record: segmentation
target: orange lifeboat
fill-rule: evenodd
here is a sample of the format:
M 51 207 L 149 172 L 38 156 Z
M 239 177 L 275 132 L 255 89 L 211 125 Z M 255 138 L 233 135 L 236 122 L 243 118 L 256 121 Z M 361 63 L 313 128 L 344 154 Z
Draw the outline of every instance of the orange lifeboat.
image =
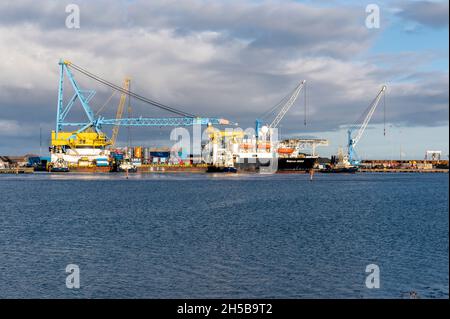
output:
M 294 151 L 294 149 L 290 148 L 279 148 L 278 151 L 279 154 L 292 154 Z
M 259 143 L 258 145 L 258 149 L 260 150 L 264 149 L 267 150 L 265 151 L 270 150 L 271 145 L 268 143 Z

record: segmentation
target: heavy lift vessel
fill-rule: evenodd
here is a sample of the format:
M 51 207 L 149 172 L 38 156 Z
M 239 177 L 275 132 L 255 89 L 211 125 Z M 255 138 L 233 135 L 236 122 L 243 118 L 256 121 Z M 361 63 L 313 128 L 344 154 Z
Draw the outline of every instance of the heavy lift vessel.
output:
M 316 164 L 318 157 L 315 153 L 316 147 L 322 145 L 328 145 L 328 141 L 324 139 L 291 139 L 278 141 L 278 126 L 295 102 L 307 81 L 303 80 L 296 86 L 292 92 L 285 97 L 265 114 L 269 117 L 275 115 L 273 119 L 264 121 L 260 120 L 256 120 L 255 132 L 229 131 L 216 131 L 210 132 L 210 142 L 205 148 L 206 153 L 211 157 L 211 166 L 210 171 L 228 171 L 225 169 L 233 165 L 239 170 L 243 171 L 258 172 L 291 171 L 307 171 L 313 168 Z M 308 154 L 301 152 L 306 148 L 312 148 L 314 154 Z M 267 124 L 262 124 L 267 121 Z
M 104 166 L 108 161 L 110 154 L 108 147 L 115 143 L 119 126 L 151 126 L 164 127 L 171 126 L 175 127 L 201 125 L 230 125 L 230 121 L 219 118 L 203 118 L 174 108 L 155 101 L 130 91 L 126 81 L 123 87 L 118 86 L 66 60 L 59 60 L 60 69 L 56 124 L 56 128 L 51 134 L 51 143 L 50 150 L 52 167 L 61 167 L 65 165 L 69 167 L 79 167 L 81 163 L 91 163 L 87 165 Z M 95 115 L 89 103 L 97 92 L 93 90 L 82 90 L 74 77 L 72 69 L 96 81 L 122 93 L 121 104 L 124 96 L 132 97 L 145 103 L 176 115 L 176 117 L 152 118 L 121 118 L 122 113 L 114 119 L 109 119 Z M 73 108 L 78 99 L 87 118 L 86 122 L 71 122 L 66 120 L 68 115 Z M 65 74 L 73 89 L 75 94 L 64 104 L 64 84 Z M 111 140 L 102 130 L 102 126 L 114 126 L 112 138 Z M 76 127 L 76 130 L 64 130 L 65 127 Z

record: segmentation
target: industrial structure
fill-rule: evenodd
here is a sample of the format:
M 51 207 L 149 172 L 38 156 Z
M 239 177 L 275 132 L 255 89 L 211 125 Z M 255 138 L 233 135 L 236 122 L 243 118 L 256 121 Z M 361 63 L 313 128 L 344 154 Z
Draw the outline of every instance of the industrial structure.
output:
M 50 153 L 51 151 L 51 163 L 55 166 L 83 166 L 87 165 L 108 166 L 111 153 L 109 147 L 115 144 L 120 126 L 155 126 L 160 127 L 171 126 L 216 125 L 226 125 L 231 124 L 228 120 L 217 118 L 205 118 L 190 114 L 139 95 L 129 90 L 129 79 L 125 80 L 123 87 L 118 86 L 66 60 L 59 60 L 60 71 L 57 110 L 56 123 L 56 129 L 52 131 Z M 115 120 L 95 115 L 89 103 L 96 93 L 95 91 L 81 89 L 74 76 L 72 69 L 94 80 L 122 93 Z M 176 117 L 154 118 L 122 118 L 124 104 L 126 96 L 132 97 L 143 102 L 176 115 Z M 85 122 L 73 122 L 67 121 L 67 117 L 77 101 L 79 101 L 87 118 Z M 64 103 L 64 84 L 65 74 L 73 89 L 74 93 L 67 103 Z M 111 139 L 102 131 L 102 127 L 107 125 L 114 126 Z M 64 130 L 65 127 L 75 127 L 75 130 Z
M 121 87 L 109 82 L 70 62 L 61 60 L 59 63 L 60 71 L 56 123 L 56 128 L 51 133 L 50 157 L 34 155 L 27 155 L 23 157 L 0 156 L 0 173 L 11 173 L 16 174 L 43 171 L 66 172 L 72 169 L 89 172 L 131 171 L 150 172 L 175 171 L 203 172 L 212 167 L 212 171 L 226 172 L 245 171 L 274 171 L 311 171 L 317 169 L 322 172 L 352 172 L 356 171 L 397 172 L 448 172 L 448 160 L 441 160 L 442 151 L 426 150 L 425 160 L 358 160 L 355 148 L 362 137 L 375 111 L 386 91 L 384 85 L 361 117 L 348 131 L 348 144 L 346 153 L 341 149 L 338 155 L 328 159 L 319 157 L 316 151 L 317 146 L 328 146 L 328 139 L 316 139 L 293 138 L 278 140 L 278 127 L 305 88 L 306 81 L 302 81 L 284 98 L 256 121 L 255 130 L 244 130 L 233 128 L 221 130 L 213 126 L 235 124 L 223 119 L 199 117 L 162 104 L 139 95 L 130 90 L 130 78 L 125 78 Z M 202 156 L 186 155 L 185 150 L 166 147 L 151 147 L 137 146 L 117 147 L 117 141 L 120 128 L 137 126 L 175 127 L 207 124 L 207 141 L 202 147 Z M 72 72 L 73 70 L 115 90 L 107 102 L 94 114 L 90 103 L 96 91 L 81 89 Z M 131 97 L 155 107 L 170 112 L 176 116 L 156 118 L 132 117 L 130 101 Z M 121 94 L 115 118 L 108 119 L 98 114 L 117 91 Z M 74 122 L 68 120 L 68 116 L 78 101 L 81 105 L 87 120 Z M 74 92 L 68 100 L 64 100 L 64 82 L 67 78 Z M 111 138 L 107 136 L 102 130 L 104 126 L 112 126 Z M 124 117 L 125 105 L 128 97 L 128 117 Z M 306 96 L 305 98 L 305 126 L 306 124 Z M 328 168 L 322 168 L 326 164 Z
M 377 107 L 382 97 L 385 97 L 386 85 L 383 85 L 382 87 L 363 114 L 360 117 L 347 131 L 348 142 L 347 143 L 347 151 L 346 155 L 340 147 L 337 155 L 331 157 L 330 163 L 326 168 L 322 169 L 322 172 L 329 173 L 353 173 L 359 170 L 362 161 L 358 157 L 355 148 L 358 143 L 361 139 Z M 384 114 L 384 125 L 386 125 L 386 117 Z M 384 113 L 386 108 L 385 98 L 384 101 Z M 386 134 L 386 130 L 384 127 L 384 135 Z
M 357 155 L 355 149 L 356 146 L 360 140 L 364 133 L 378 105 L 380 101 L 382 96 L 385 97 L 386 85 L 383 85 L 381 89 L 377 95 L 366 110 L 362 115 L 362 121 L 358 120 L 354 125 L 349 128 L 347 132 L 348 136 L 348 143 L 347 147 L 348 151 L 348 160 L 351 165 L 358 165 L 360 161 L 357 159 Z
M 441 161 L 442 151 L 431 150 L 427 150 L 425 154 L 425 160 L 437 161 Z
M 259 171 L 311 171 L 317 169 L 323 172 L 388 171 L 431 171 L 448 170 L 448 161 L 441 160 L 442 151 L 426 150 L 425 160 L 402 160 L 398 161 L 372 160 L 359 160 L 355 149 L 387 89 L 385 85 L 380 90 L 357 122 L 348 129 L 348 142 L 346 154 L 341 148 L 338 155 L 329 159 L 319 158 L 316 150 L 317 146 L 326 146 L 330 143 L 325 139 L 291 138 L 278 140 L 278 127 L 303 91 L 305 98 L 305 126 L 306 122 L 306 80 L 302 81 L 285 97 L 256 121 L 255 129 L 242 130 L 238 128 L 229 127 L 222 131 L 215 126 L 221 125 L 234 125 L 230 121 L 219 118 L 205 118 L 190 114 L 139 95 L 130 90 L 130 78 L 125 78 L 122 86 L 116 85 L 68 61 L 59 60 L 59 83 L 56 122 L 56 127 L 51 133 L 50 158 L 34 155 L 18 158 L 4 156 L 0 158 L 0 173 L 14 173 L 49 170 L 55 172 L 65 172 L 72 170 L 91 172 L 96 171 L 106 172 L 115 171 L 193 171 L 200 172 L 209 170 L 214 172 Z M 207 140 L 202 146 L 202 156 L 187 154 L 183 148 L 132 146 L 130 142 L 126 147 L 117 147 L 117 141 L 121 127 L 186 127 L 194 125 L 206 125 Z M 107 102 L 95 114 L 90 104 L 96 92 L 92 90 L 82 89 L 76 80 L 73 70 L 114 90 Z M 130 97 L 175 115 L 171 117 L 148 118 L 131 116 Z M 106 118 L 98 114 L 117 91 L 121 93 L 115 116 L 115 118 Z M 82 121 L 69 121 L 68 116 L 79 101 L 86 119 Z M 65 99 L 64 81 L 69 83 L 74 93 Z M 103 131 L 104 126 L 112 126 L 111 138 L 107 136 Z M 128 116 L 124 117 L 125 106 L 128 98 Z M 327 162 L 327 167 L 322 169 Z
M 114 126 L 112 131 L 111 142 L 111 147 L 115 147 L 117 139 L 120 127 L 121 126 L 117 123 L 122 119 L 126 100 L 127 96 L 127 92 L 122 92 L 117 110 L 116 117 L 116 122 Z M 123 86 L 124 91 L 129 91 L 130 82 L 130 78 L 125 78 Z
M 278 127 L 280 123 L 296 101 L 305 85 L 306 81 L 302 80 L 294 89 L 291 93 L 286 96 L 266 113 L 266 120 L 264 122 L 257 118 L 254 132 L 245 132 L 238 130 L 221 131 L 211 128 L 209 133 L 210 139 L 210 143 L 205 146 L 204 150 L 210 160 L 210 164 L 214 167 L 213 171 L 217 171 L 221 167 L 227 171 L 231 166 L 241 170 L 254 171 L 293 170 L 297 171 L 302 170 L 308 170 L 313 168 L 317 162 L 316 147 L 322 145 L 328 145 L 328 141 L 324 139 L 302 139 L 298 138 L 279 141 L 278 136 Z M 307 154 L 302 152 L 308 147 L 312 148 L 312 154 Z

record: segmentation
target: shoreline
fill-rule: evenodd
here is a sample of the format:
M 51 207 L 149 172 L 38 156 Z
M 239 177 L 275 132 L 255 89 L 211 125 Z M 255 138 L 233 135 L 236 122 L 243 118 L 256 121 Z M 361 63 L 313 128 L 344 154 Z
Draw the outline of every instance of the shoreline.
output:
M 359 171 L 352 173 L 325 173 L 316 169 L 313 174 L 324 174 L 328 175 L 343 174 L 349 175 L 354 174 L 381 173 L 395 174 L 404 173 L 439 173 L 448 174 L 450 169 L 360 169 Z M 213 174 L 205 172 L 207 170 L 200 167 L 194 168 L 180 169 L 180 166 L 176 169 L 172 169 L 169 167 L 168 169 L 140 170 L 136 173 L 129 173 L 132 174 L 171 174 L 175 173 L 198 174 Z M 14 168 L 0 169 L 0 174 L 18 175 L 27 174 L 49 174 L 64 175 L 64 172 L 56 172 L 39 171 L 35 172 L 33 168 L 27 167 L 22 168 Z M 127 174 L 123 172 L 119 173 L 107 171 L 103 169 L 93 169 L 91 170 L 85 169 L 79 170 L 72 170 L 67 173 L 74 174 L 110 174 L 114 175 L 119 174 Z M 300 174 L 305 175 L 310 173 L 307 171 L 278 171 L 274 174 Z M 215 173 L 218 174 L 260 174 L 257 172 L 238 171 L 237 173 Z

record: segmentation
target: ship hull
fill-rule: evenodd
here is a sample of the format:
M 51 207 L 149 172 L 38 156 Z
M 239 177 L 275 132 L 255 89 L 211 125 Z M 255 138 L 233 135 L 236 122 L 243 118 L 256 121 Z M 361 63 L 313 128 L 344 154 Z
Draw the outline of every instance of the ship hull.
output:
M 357 167 L 347 167 L 343 168 L 330 168 L 319 171 L 322 173 L 348 173 L 350 174 L 355 173 L 359 170 L 358 169 Z
M 305 172 L 309 171 L 314 168 L 317 162 L 317 157 L 305 157 L 297 158 L 287 157 L 285 158 L 278 158 L 276 164 L 271 164 L 272 160 L 268 161 L 259 161 L 258 159 L 250 161 L 242 161 L 235 164 L 237 169 L 240 171 L 251 172 L 259 172 L 263 171 L 280 172 Z
M 294 158 L 289 157 L 285 158 L 278 158 L 278 171 L 308 171 L 314 168 L 316 164 L 318 159 L 315 157 L 310 157 Z
M 241 158 L 240 160 L 235 163 L 235 167 L 236 167 L 238 171 L 242 172 L 251 173 L 256 173 L 262 171 L 260 170 L 265 170 L 269 169 L 273 167 L 271 159 L 266 159 L 266 158 L 259 160 L 261 159 L 255 158 Z
M 69 172 L 69 168 L 63 167 L 55 167 L 51 168 L 50 172 L 55 173 L 64 173 Z
M 233 167 L 225 167 L 215 166 L 211 165 L 210 167 L 209 165 L 206 172 L 209 173 L 236 173 L 237 171 L 237 169 Z

